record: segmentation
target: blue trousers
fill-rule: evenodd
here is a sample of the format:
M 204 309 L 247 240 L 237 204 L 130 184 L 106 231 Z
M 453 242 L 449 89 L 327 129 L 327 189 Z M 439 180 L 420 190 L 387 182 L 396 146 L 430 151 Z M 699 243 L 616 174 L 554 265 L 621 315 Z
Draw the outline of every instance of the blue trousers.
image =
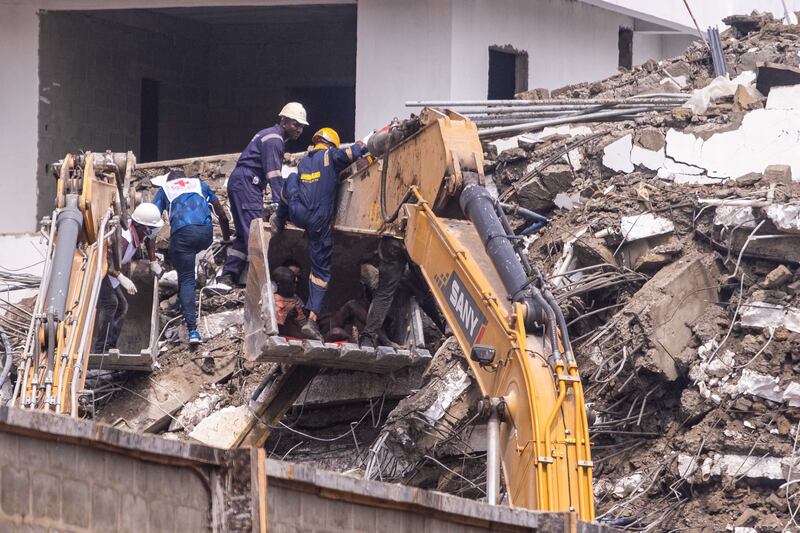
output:
M 248 245 L 250 225 L 253 220 L 263 218 L 265 214 L 263 203 L 263 191 L 256 186 L 252 184 L 252 177 L 247 170 L 237 167 L 232 173 L 229 179 L 227 188 L 229 202 L 235 230 L 235 238 L 228 249 L 226 261 L 223 268 L 223 275 L 231 275 L 236 282 L 248 263 Z
M 309 278 L 309 295 L 306 307 L 309 311 L 319 314 L 322 308 L 323 302 L 331 276 L 331 264 L 333 244 L 332 224 L 333 220 L 333 213 L 322 213 L 315 211 L 308 211 L 301 203 L 289 203 L 289 217 L 293 224 L 305 230 L 307 235 L 311 269 L 311 274 Z
M 189 332 L 197 328 L 196 320 L 197 314 L 195 296 L 196 287 L 195 270 L 195 258 L 198 253 L 206 249 L 211 245 L 213 238 L 212 225 L 188 225 L 181 228 L 171 234 L 169 248 L 170 260 L 175 267 L 178 275 L 179 289 L 178 296 Z

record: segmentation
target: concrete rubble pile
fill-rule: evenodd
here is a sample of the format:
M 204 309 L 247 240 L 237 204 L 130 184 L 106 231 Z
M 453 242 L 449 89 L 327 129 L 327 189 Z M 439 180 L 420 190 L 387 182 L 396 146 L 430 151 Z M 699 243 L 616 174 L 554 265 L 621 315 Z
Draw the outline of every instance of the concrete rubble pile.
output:
M 713 78 L 706 46 L 698 42 L 681 57 L 659 63 L 652 61 L 602 81 L 569 86 L 546 95 L 537 90 L 521 97 L 624 98 L 641 94 L 680 91 L 689 96 L 683 106 L 636 115 L 634 119 L 607 123 L 565 125 L 487 142 L 488 165 L 500 200 L 547 215 L 551 222 L 526 242 L 531 261 L 541 265 L 568 316 L 591 413 L 598 516 L 628 530 L 662 529 L 777 531 L 796 528 L 798 452 L 795 447 L 800 419 L 800 267 L 800 199 L 800 26 L 785 25 L 760 14 L 729 18 L 732 27 L 721 38 L 730 78 Z
M 600 81 L 517 95 L 525 99 L 619 99 L 645 94 L 685 94 L 680 103 L 611 121 L 567 124 L 504 138 L 485 139 L 487 184 L 503 202 L 538 212 L 550 219 L 546 226 L 525 232 L 523 218 L 510 217 L 523 234 L 531 262 L 539 266 L 568 317 L 589 404 L 598 517 L 628 531 L 692 528 L 697 531 L 783 531 L 798 508 L 796 440 L 800 416 L 800 256 L 800 28 L 755 13 L 726 20 L 733 27 L 722 34 L 722 46 L 729 77 L 713 78 L 709 49 L 698 41 L 681 58 L 645 64 Z M 435 341 L 436 354 L 428 368 L 410 368 L 389 376 L 330 369 L 319 374 L 272 433 L 265 447 L 274 457 L 481 499 L 485 482 L 485 429 L 476 407 L 480 394 L 453 339 Z M 199 323 L 208 341 L 196 354 L 182 348 L 173 295 L 167 287 L 162 305 L 162 350 L 155 373 L 145 377 L 117 376 L 106 386 L 115 391 L 98 408 L 98 417 L 118 425 L 187 440 L 237 407 L 242 410 L 271 363 L 249 364 L 242 361 L 242 290 L 224 294 L 203 290 Z M 174 167 L 198 173 L 224 198 L 224 184 L 236 156 L 139 169 L 135 188 L 143 195 L 151 194 L 149 179 Z M 222 259 L 222 251 L 207 260 L 209 276 Z

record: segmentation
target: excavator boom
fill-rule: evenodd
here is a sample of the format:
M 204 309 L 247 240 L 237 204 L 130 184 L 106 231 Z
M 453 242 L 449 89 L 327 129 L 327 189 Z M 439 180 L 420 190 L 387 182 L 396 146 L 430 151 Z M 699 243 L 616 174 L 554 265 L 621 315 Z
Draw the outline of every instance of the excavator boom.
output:
M 339 234 L 367 239 L 385 236 L 403 238 L 410 258 L 418 267 L 467 358 L 490 412 L 490 455 L 499 448 L 509 504 L 513 506 L 548 511 L 574 511 L 582 520 L 593 520 L 592 467 L 584 396 L 576 362 L 570 347 L 563 316 L 537 273 L 513 244 L 515 238 L 497 201 L 483 187 L 483 153 L 475 125 L 461 115 L 426 108 L 419 116 L 395 125 L 370 139 L 370 153 L 378 159 L 341 182 L 334 228 Z M 381 350 L 330 346 L 314 341 L 288 341 L 278 336 L 271 310 L 270 260 L 279 260 L 278 246 L 288 246 L 284 240 L 272 245 L 262 221 L 254 221 L 249 246 L 251 264 L 247 288 L 245 319 L 245 356 L 252 360 L 282 361 L 291 364 L 267 377 L 251 401 L 252 419 L 230 443 L 262 445 L 270 423 L 281 416 L 317 372 L 311 366 L 340 366 L 359 357 L 386 365 L 398 359 L 380 358 Z M 487 492 L 492 503 L 497 496 L 490 486 Z M 334 286 L 338 258 L 334 255 Z

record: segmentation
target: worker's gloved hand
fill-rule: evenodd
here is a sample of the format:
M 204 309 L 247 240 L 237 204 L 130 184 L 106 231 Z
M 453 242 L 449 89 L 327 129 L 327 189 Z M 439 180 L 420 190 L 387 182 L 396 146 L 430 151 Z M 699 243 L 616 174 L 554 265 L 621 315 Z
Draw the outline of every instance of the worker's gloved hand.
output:
M 150 269 L 153 274 L 157 277 L 161 276 L 163 272 L 163 268 L 157 260 L 155 261 L 151 261 L 150 264 Z
M 137 289 L 134 283 L 127 277 L 121 273 L 116 276 L 121 285 L 126 292 L 134 296 L 137 292 Z

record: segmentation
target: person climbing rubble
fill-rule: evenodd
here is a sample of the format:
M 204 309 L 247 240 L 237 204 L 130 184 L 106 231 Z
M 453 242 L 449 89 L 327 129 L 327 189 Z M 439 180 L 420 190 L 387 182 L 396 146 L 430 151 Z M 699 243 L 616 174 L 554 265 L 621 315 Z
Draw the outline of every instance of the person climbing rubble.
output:
M 94 352 L 100 354 L 117 348 L 117 344 L 128 309 L 128 303 L 124 292 L 134 296 L 138 291 L 133 281 L 115 268 L 114 263 L 109 256 L 107 274 L 102 281 L 97 305 L 98 311 L 98 318 L 94 341 Z M 123 230 L 118 244 L 122 250 L 120 265 L 128 265 L 141 245 L 147 243 L 147 250 L 151 263 L 151 269 L 159 270 L 160 266 L 155 259 L 155 250 L 153 241 L 164 223 L 156 206 L 150 203 L 143 203 L 138 205 L 132 214 L 127 229 Z
M 276 210 L 283 186 L 282 169 L 286 140 L 297 140 L 308 123 L 306 110 L 300 103 L 290 102 L 284 106 L 279 114 L 280 122 L 274 126 L 258 131 L 245 148 L 228 180 L 227 191 L 236 232 L 234 241 L 228 249 L 228 256 L 218 283 L 232 287 L 237 283 L 248 261 L 248 252 L 247 247 L 251 221 L 267 217 L 264 207 L 264 193 L 268 182 L 271 194 L 270 212 Z
M 315 144 L 305 157 L 298 163 L 298 172 L 290 175 L 284 188 L 276 214 L 270 221 L 272 232 L 281 232 L 287 220 L 305 230 L 308 238 L 311 269 L 309 280 L 309 297 L 306 306 L 308 317 L 302 328 L 304 337 L 322 339 L 317 322 L 329 281 L 333 243 L 332 227 L 339 180 L 339 173 L 366 153 L 365 145 L 359 141 L 345 148 L 339 148 L 340 141 L 338 133 L 330 128 L 322 128 L 316 132 L 312 139 Z
M 170 226 L 169 258 L 178 273 L 179 299 L 188 331 L 190 345 L 198 345 L 203 342 L 201 333 L 197 330 L 195 292 L 196 288 L 195 269 L 195 258 L 198 253 L 208 248 L 213 243 L 213 231 L 211 213 L 211 206 L 217 215 L 220 225 L 223 240 L 228 240 L 230 236 L 229 221 L 215 193 L 197 176 L 186 177 L 183 171 L 171 171 L 167 177 L 167 181 L 157 194 L 153 202 L 159 214 L 168 211 Z M 162 271 L 159 263 L 152 263 L 155 275 L 160 275 Z

